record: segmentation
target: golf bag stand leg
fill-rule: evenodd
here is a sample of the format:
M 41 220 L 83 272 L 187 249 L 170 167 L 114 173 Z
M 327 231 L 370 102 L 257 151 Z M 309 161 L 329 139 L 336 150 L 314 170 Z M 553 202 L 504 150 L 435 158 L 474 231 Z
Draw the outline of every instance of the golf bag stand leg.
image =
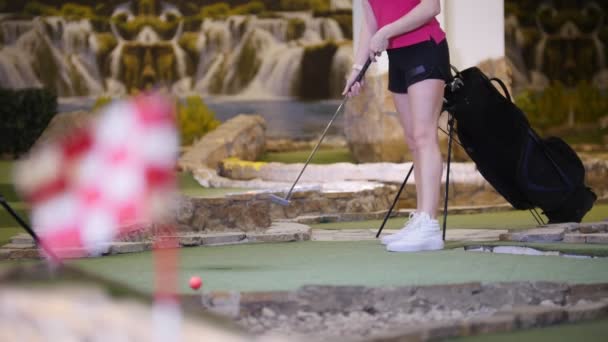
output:
M 17 214 L 2 195 L 0 195 L 0 204 L 19 224 L 33 239 L 35 241 L 36 245 L 40 246 L 55 263 L 60 264 L 60 262 L 56 255 L 50 250 L 44 246 L 37 235 L 29 225 Z
M 377 238 L 379 237 L 387 222 L 395 206 L 399 199 L 401 194 L 405 187 L 414 169 L 414 164 L 412 163 L 411 167 L 400 188 L 395 197 L 393 202 L 384 218 L 384 219 L 376 235 L 376 239 Z
M 451 160 L 452 152 L 452 148 L 454 129 L 454 118 L 452 114 L 448 112 L 448 116 L 449 136 L 448 140 L 447 161 L 447 170 L 445 188 L 444 208 L 443 212 L 444 216 L 443 221 L 443 239 L 445 242 L 447 225 L 448 207 L 449 188 L 450 180 Z

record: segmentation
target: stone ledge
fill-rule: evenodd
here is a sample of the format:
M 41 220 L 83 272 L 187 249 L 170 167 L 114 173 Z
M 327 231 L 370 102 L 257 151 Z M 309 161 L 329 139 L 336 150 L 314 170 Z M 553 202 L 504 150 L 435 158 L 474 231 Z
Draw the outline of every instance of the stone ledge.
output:
M 589 234 L 591 235 L 587 237 L 586 242 L 590 244 L 608 244 L 608 234 L 606 233 L 599 233 L 597 234 Z
M 582 321 L 586 321 L 595 320 L 608 316 L 608 301 L 603 301 L 599 302 L 591 303 L 586 303 L 578 304 L 572 307 L 566 309 L 567 316 L 570 323 L 574 323 Z
M 115 243 L 110 244 L 109 250 L 109 254 L 114 255 L 121 254 L 138 253 L 146 251 L 151 249 L 153 243 L 147 242 L 121 242 Z
M 355 313 L 362 312 L 372 322 L 382 319 L 387 313 L 396 312 L 406 314 L 417 323 L 404 321 L 398 325 L 384 326 L 390 333 L 362 339 L 366 341 L 430 341 L 492 333 L 503 333 L 523 329 L 543 327 L 566 323 L 602 319 L 608 316 L 608 284 L 576 285 L 542 282 L 534 282 L 488 284 L 477 283 L 433 286 L 417 286 L 386 288 L 370 288 L 359 286 L 307 286 L 294 291 L 258 292 L 212 292 L 203 294 L 202 303 L 206 309 L 229 317 L 242 323 L 260 321 L 267 330 L 276 325 L 285 328 L 285 324 L 294 324 L 314 318 L 313 322 L 323 321 L 337 314 L 343 326 L 353 314 L 353 324 L 367 324 Z M 475 312 L 474 316 L 457 319 L 443 319 L 431 318 L 425 321 L 425 315 L 435 315 L 442 310 L 448 314 L 455 310 L 462 312 Z
M 225 245 L 249 243 L 266 243 L 307 241 L 311 239 L 312 231 L 310 227 L 305 225 L 289 222 L 280 222 L 271 226 L 269 229 L 251 232 L 229 232 L 201 233 L 171 234 L 170 236 L 176 238 L 179 242 L 180 247 L 218 246 Z M 112 255 L 144 252 L 152 249 L 154 241 L 154 234 L 150 233 L 134 234 L 141 237 L 145 240 L 139 241 L 115 241 L 104 246 L 103 255 Z M 29 259 L 39 259 L 38 250 L 31 247 L 27 242 L 30 241 L 19 235 L 17 241 L 25 242 L 27 244 L 21 245 L 12 243 L 0 248 L 0 260 Z
M 11 244 L 18 244 L 20 245 L 25 244 L 29 244 L 33 245 L 34 244 L 34 240 L 29 234 L 25 233 L 20 233 L 10 239 Z
M 568 223 L 542 226 L 535 229 L 511 231 L 500 236 L 500 241 L 529 242 L 548 242 L 552 243 L 557 242 L 569 243 L 608 244 L 608 221 L 603 222 L 587 223 Z
M 37 249 L 6 249 L 2 248 L 0 251 L 0 260 L 11 260 L 32 259 L 40 259 L 41 257 Z
M 567 321 L 567 312 L 564 308 L 556 306 L 535 306 L 530 305 L 526 306 L 519 306 L 505 312 L 515 317 L 515 321 L 519 328 L 525 329 L 537 327 L 542 327 L 561 323 Z M 497 313 L 501 315 L 501 312 Z

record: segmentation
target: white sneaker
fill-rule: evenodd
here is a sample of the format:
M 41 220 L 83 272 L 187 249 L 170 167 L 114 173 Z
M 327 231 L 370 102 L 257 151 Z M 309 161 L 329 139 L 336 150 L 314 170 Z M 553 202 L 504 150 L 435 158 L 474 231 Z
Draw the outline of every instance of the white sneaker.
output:
M 444 242 L 442 238 L 442 233 L 438 221 L 430 218 L 428 214 L 424 213 L 419 213 L 416 224 L 416 228 L 409 234 L 396 241 L 392 242 L 387 245 L 387 250 L 393 252 L 408 252 L 431 251 L 440 250 L 444 248 Z
M 416 228 L 416 223 L 419 216 L 417 212 L 413 212 L 409 214 L 409 218 L 405 226 L 396 233 L 384 236 L 381 238 L 381 242 L 383 245 L 387 245 L 393 242 L 395 242 L 408 235 L 412 233 Z

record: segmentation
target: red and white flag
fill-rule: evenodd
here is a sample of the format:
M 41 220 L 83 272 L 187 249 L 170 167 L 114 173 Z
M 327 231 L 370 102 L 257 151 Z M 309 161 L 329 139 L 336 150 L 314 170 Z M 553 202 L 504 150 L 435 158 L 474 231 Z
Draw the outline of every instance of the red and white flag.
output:
M 17 187 L 31 205 L 32 225 L 44 245 L 60 258 L 78 257 L 103 254 L 114 238 L 136 223 L 155 221 L 167 214 L 168 202 L 175 190 L 175 180 L 174 169 L 178 155 L 178 135 L 175 125 L 174 107 L 171 101 L 156 95 L 139 96 L 131 101 L 116 102 L 108 106 L 96 121 L 85 128 L 49 143 L 34 152 L 17 166 L 15 176 Z

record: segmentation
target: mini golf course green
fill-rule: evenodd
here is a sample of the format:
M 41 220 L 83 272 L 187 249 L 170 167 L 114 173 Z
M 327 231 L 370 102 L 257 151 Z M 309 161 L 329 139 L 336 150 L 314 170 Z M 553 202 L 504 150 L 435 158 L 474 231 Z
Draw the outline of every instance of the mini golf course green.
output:
M 344 162 L 347 163 L 354 163 L 356 162 L 352 154 L 349 149 L 345 148 L 326 149 L 320 148 L 311 161 L 312 164 L 331 164 Z M 310 150 L 304 150 L 306 151 L 283 152 L 267 152 L 257 159 L 262 162 L 274 162 L 290 164 L 297 163 L 304 163 L 310 155 Z
M 495 212 L 476 214 L 470 214 L 448 215 L 448 229 L 452 228 L 475 229 L 507 229 L 529 228 L 537 225 L 532 216 L 528 211 L 504 211 L 500 212 Z M 380 227 L 382 220 L 370 220 L 368 221 L 347 222 L 325 223 L 312 225 L 313 228 L 322 229 L 376 229 Z M 584 217 L 583 222 L 597 222 L 608 219 L 608 204 L 599 203 Z M 404 218 L 391 218 L 387 223 L 385 229 L 398 229 L 402 227 L 406 219 Z M 443 218 L 439 218 L 441 223 Z
M 377 241 L 354 242 L 314 242 L 225 246 L 184 249 L 180 250 L 179 292 L 183 294 L 193 294 L 186 283 L 193 274 L 203 277 L 205 290 L 228 290 L 249 291 L 292 290 L 307 284 L 380 286 L 421 285 L 473 282 L 545 281 L 584 283 L 608 282 L 608 259 L 571 259 L 553 256 L 527 256 L 466 252 L 461 248 L 465 243 L 450 243 L 447 250 L 429 253 L 399 254 L 387 253 Z M 149 252 L 136 254 L 70 261 L 71 264 L 89 273 L 146 293 L 151 293 L 154 285 L 154 254 Z M 568 341 L 573 340 L 604 341 L 608 333 L 608 321 L 595 322 L 464 339 L 464 341 Z M 483 214 L 449 215 L 449 228 L 527 228 L 535 224 L 529 213 L 511 211 Z M 538 244 L 517 244 L 544 250 L 558 250 L 566 253 L 608 256 L 608 247 L 592 245 Z M 15 195 L 9 176 L 10 163 L 0 161 L 0 190 L 19 213 L 25 216 L 27 208 Z M 240 191 L 240 189 L 201 189 L 191 176 L 183 174 L 179 178 L 181 191 L 190 195 L 214 197 Z M 374 221 L 333 223 L 314 225 L 314 229 L 376 229 L 380 224 L 379 220 Z M 12 236 L 21 231 L 7 213 L 0 211 L 0 243 L 4 243 Z M 584 221 L 599 221 L 608 218 L 608 204 L 597 204 Z M 387 228 L 399 228 L 406 219 L 396 218 L 389 221 Z M 0 269 L 19 264 L 29 264 L 33 261 L 0 262 Z M 498 245 L 503 243 L 493 242 L 487 244 Z
M 202 276 L 206 290 L 264 291 L 269 290 L 292 290 L 304 285 L 355 285 L 378 286 L 422 285 L 471 282 L 548 281 L 582 283 L 608 282 L 608 259 L 569 259 L 561 257 L 523 256 L 468 252 L 458 249 L 427 253 L 400 254 L 388 253 L 375 241 L 357 242 L 315 242 L 245 245 L 182 249 L 180 263 L 180 293 L 193 293 L 188 287 L 188 279 L 194 275 Z M 73 261 L 69 263 L 91 273 L 121 283 L 138 290 L 150 293 L 154 285 L 153 252 Z M 5 261 L 0 266 L 8 266 Z

